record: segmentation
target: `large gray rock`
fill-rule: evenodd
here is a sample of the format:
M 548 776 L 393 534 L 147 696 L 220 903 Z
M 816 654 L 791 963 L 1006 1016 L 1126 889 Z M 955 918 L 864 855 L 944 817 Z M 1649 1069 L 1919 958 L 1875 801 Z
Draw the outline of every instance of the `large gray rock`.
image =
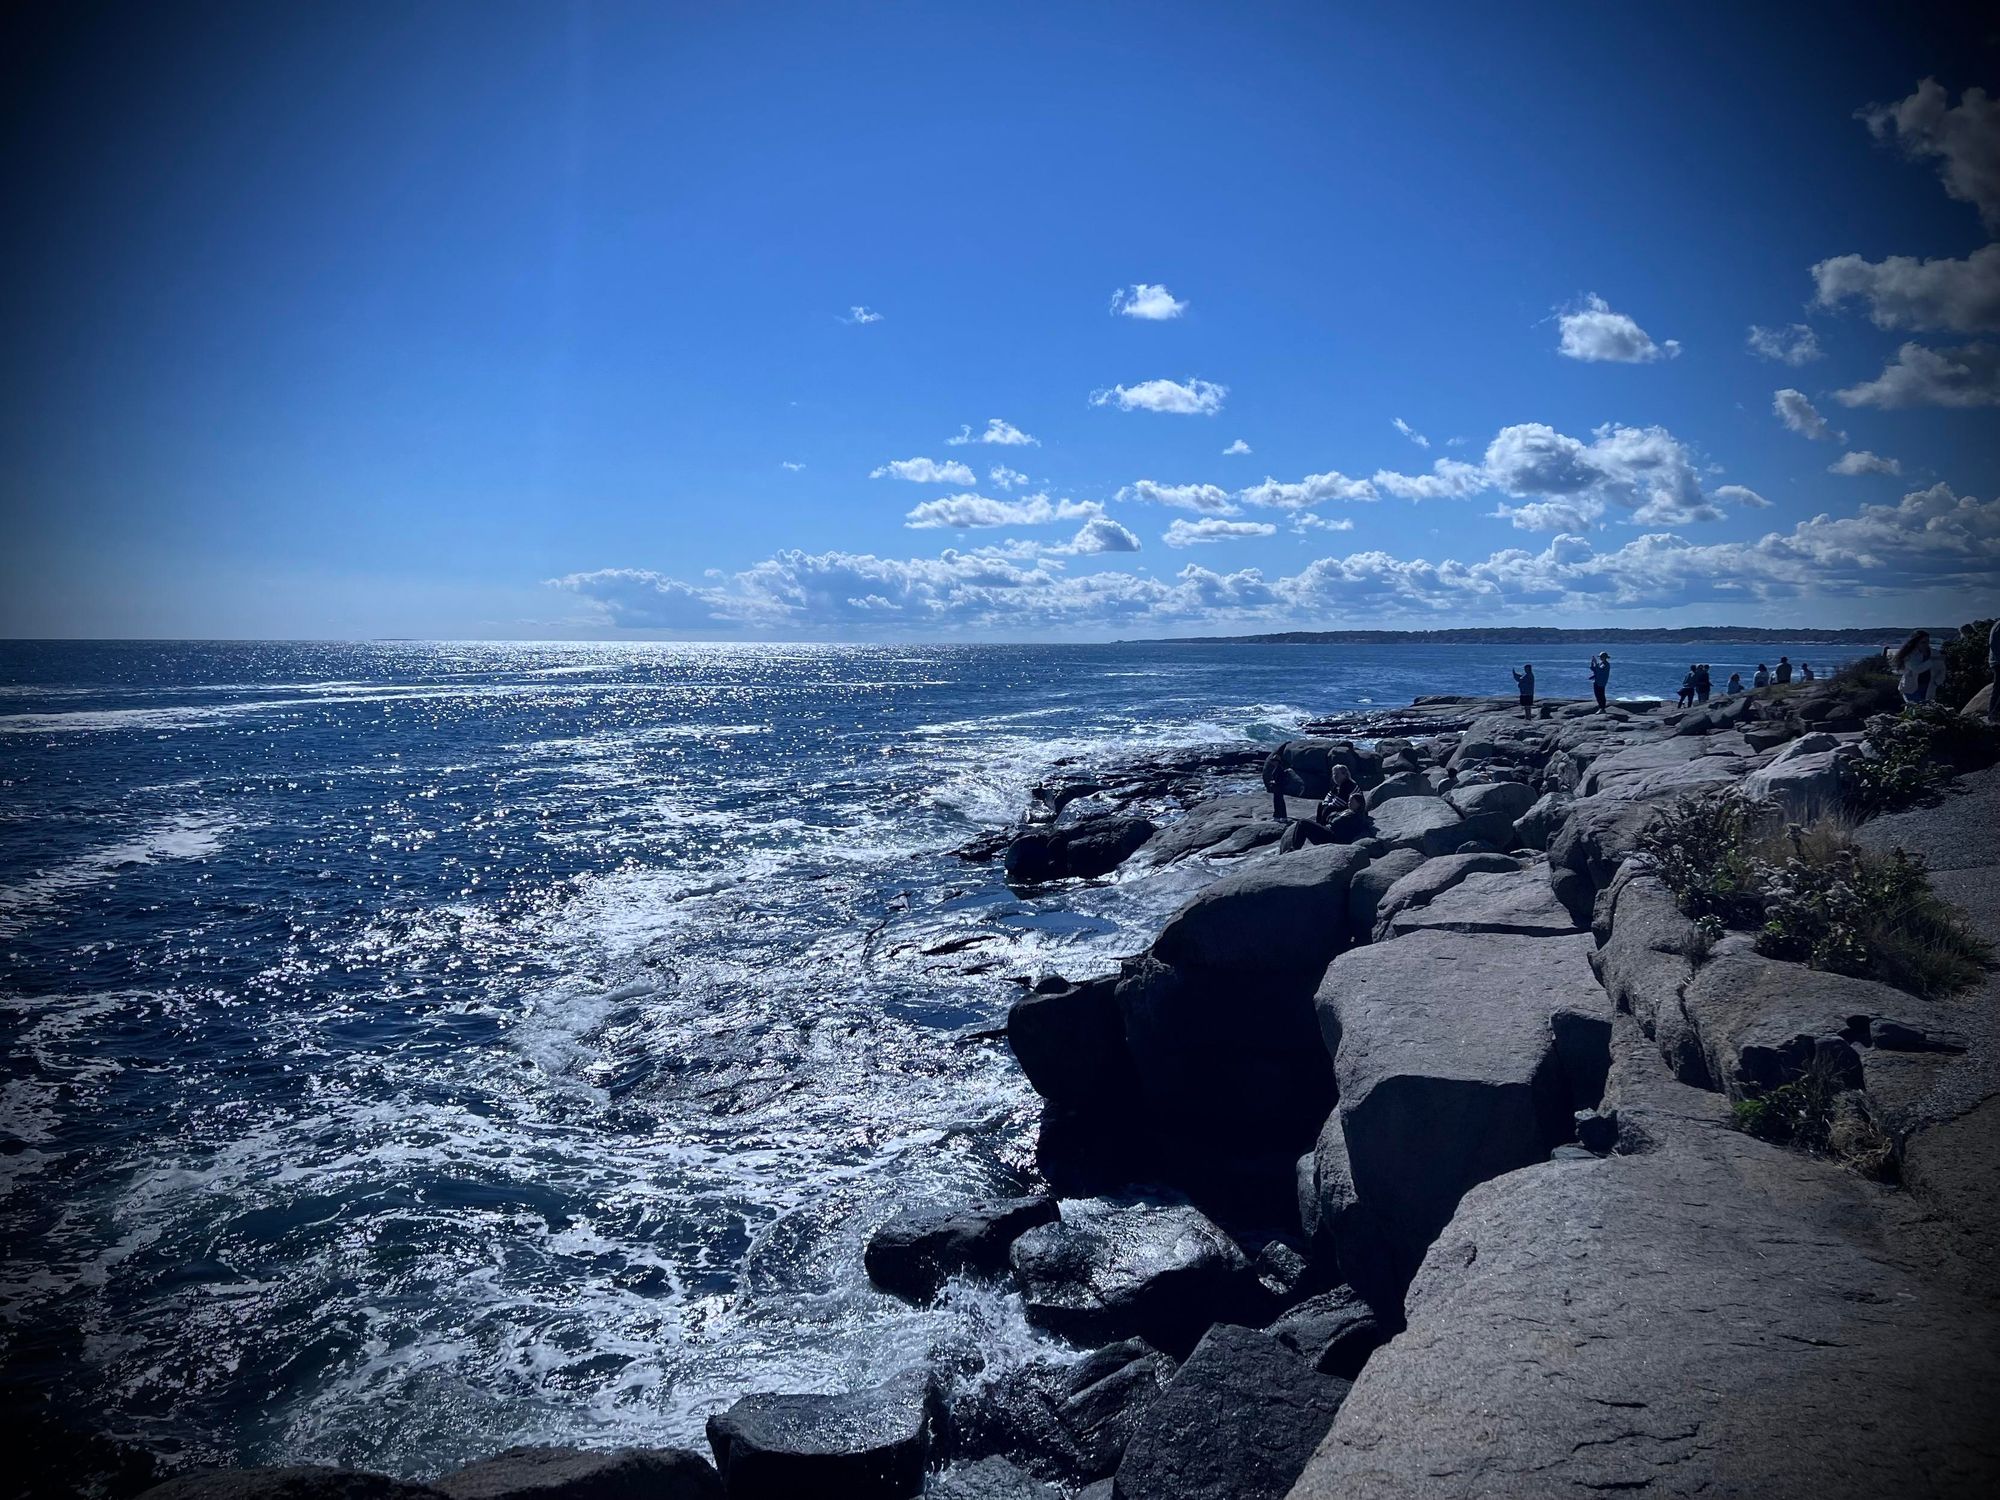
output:
M 1059 1217 L 1054 1199 L 1040 1194 L 1013 1199 L 971 1202 L 953 1207 L 904 1208 L 871 1235 L 864 1250 L 864 1265 L 873 1284 L 918 1303 L 933 1299 L 949 1276 L 963 1272 L 998 1274 L 1008 1269 L 1008 1249 L 1020 1233 Z
M 1316 801 L 1326 795 L 1331 785 L 1333 765 L 1344 765 L 1358 784 L 1365 789 L 1380 778 L 1380 756 L 1374 751 L 1357 746 L 1349 740 L 1308 737 L 1291 740 L 1279 748 L 1279 754 L 1290 774 L 1286 788 L 1287 793 Z
M 1599 758 L 1591 764 L 1580 785 L 1585 797 L 1603 796 L 1629 800 L 1647 800 L 1666 794 L 1684 794 L 1736 783 L 1754 765 L 1757 756 L 1740 734 L 1730 733 L 1697 738 L 1650 739 Z
M 723 1487 L 717 1472 L 702 1454 L 680 1449 L 623 1449 L 600 1451 L 531 1446 L 514 1448 L 468 1466 L 436 1481 L 436 1487 L 454 1500 L 722 1500 Z
M 1350 1387 L 1346 1380 L 1320 1373 L 1294 1351 L 1258 1330 L 1224 1324 L 1209 1329 L 1160 1399 L 1150 1407 L 1129 1442 L 1117 1472 L 1114 1494 L 1122 1500 L 1277 1500 L 1288 1492 L 1335 1416 Z
M 1461 881 L 1476 873 L 1513 873 L 1521 869 L 1520 862 L 1506 855 L 1494 853 L 1465 853 L 1423 859 L 1389 886 L 1377 903 L 1376 930 L 1379 937 L 1388 935 L 1387 922 L 1405 910 L 1425 906 Z
M 1392 800 L 1371 811 L 1372 835 L 1391 848 L 1411 848 L 1433 857 L 1454 852 L 1474 835 L 1467 827 L 1464 819 L 1443 798 L 1411 796 Z
M 145 1491 L 140 1500 L 440 1500 L 440 1490 L 361 1471 L 315 1466 L 272 1466 L 241 1469 L 205 1470 L 181 1475 Z
M 1540 850 L 1546 849 L 1568 808 L 1570 801 L 1568 794 L 1558 791 L 1551 791 L 1543 795 L 1516 820 L 1515 838 L 1519 847 Z
M 759 1394 L 742 1397 L 726 1411 L 707 1419 L 707 1436 L 730 1500 L 790 1500 L 803 1495 L 851 1500 L 901 1500 L 922 1491 L 935 1426 L 941 1414 L 937 1389 L 925 1372 L 910 1372 L 882 1385 L 850 1394 Z
M 1379 1305 L 1391 1305 L 1464 1192 L 1479 1182 L 1537 1160 L 1572 1136 L 1574 1111 L 1598 1103 L 1609 1063 L 1610 1006 L 1588 963 L 1593 944 L 1587 935 L 1548 938 L 1427 931 L 1348 952 L 1330 966 L 1316 996 L 1325 1041 L 1334 1055 L 1338 1103 L 1315 1149 L 1312 1191 L 1319 1201 L 1317 1229 L 1331 1241 L 1344 1278 Z
M 1091 878 L 1107 874 L 1148 843 L 1158 829 L 1144 816 L 1112 815 L 1087 819 L 1067 827 L 1027 829 L 1018 834 L 1008 846 L 1004 861 L 1005 876 L 1012 884 L 1033 884 L 1067 878 Z
M 1010 1255 L 1029 1321 L 1083 1344 L 1102 1343 L 1137 1335 L 1170 1352 L 1188 1350 L 1208 1323 L 1240 1312 L 1256 1294 L 1249 1262 L 1232 1239 L 1203 1214 L 1189 1206 L 1078 1200 L 1066 1203 L 1061 1221 L 1032 1229 L 1015 1241 Z
M 1271 1325 L 1268 1333 L 1312 1363 L 1320 1371 L 1352 1380 L 1359 1374 L 1367 1359 L 1390 1335 L 1374 1307 L 1350 1287 L 1340 1286 L 1299 1303 Z
M 1420 769 L 1401 772 L 1385 779 L 1365 794 L 1365 805 L 1372 810 L 1389 801 L 1404 797 L 1436 795 L 1432 779 Z
M 1425 863 L 1425 857 L 1418 850 L 1390 850 L 1351 876 L 1348 898 L 1348 931 L 1357 940 L 1373 932 L 1381 904 L 1388 892 L 1400 879 Z
M 1859 745 L 1822 732 L 1807 734 L 1786 744 L 1768 764 L 1750 773 L 1742 782 L 1745 794 L 1778 803 L 1793 821 L 1808 822 L 1822 813 L 1836 811 L 1843 801 L 1843 783 L 1849 767 L 1862 756 Z
M 1876 1190 L 1848 1172 L 1704 1123 L 1675 1124 L 1676 1105 L 1655 1119 L 1656 1148 L 1644 1154 L 1531 1166 L 1472 1188 L 1428 1255 L 1407 1296 L 1408 1329 L 1374 1355 L 1292 1494 L 1298 1500 L 1584 1496 L 1618 1489 L 1672 1495 L 1860 1498 L 1903 1493 L 1914 1480 L 1927 1495 L 1986 1495 L 2000 1487 L 2000 1428 L 1992 1420 L 1991 1392 L 2000 1386 L 2000 1349 L 1991 1308 L 1956 1301 L 1882 1251 Z
M 1201 852 L 1217 858 L 1236 855 L 1279 842 L 1286 825 L 1274 817 L 1270 794 L 1261 792 L 1219 797 L 1196 805 L 1179 821 L 1158 831 L 1143 849 L 1148 860 L 1155 864 L 1168 864 Z
M 1508 933 L 1535 936 L 1556 936 L 1578 930 L 1568 910 L 1557 899 L 1542 869 L 1531 868 L 1501 873 L 1472 873 L 1425 904 L 1408 906 L 1387 920 L 1388 935 L 1397 936 L 1421 930 L 1439 930 L 1469 933 Z
M 1506 780 L 1458 787 L 1446 793 L 1445 799 L 1465 818 L 1494 815 L 1510 826 L 1530 809 L 1537 799 L 1535 789 L 1520 781 Z
M 1367 863 L 1368 853 L 1349 844 L 1311 847 L 1228 876 L 1200 892 L 1170 918 L 1153 944 L 1152 953 L 1166 963 L 1240 972 L 1293 975 L 1318 971 L 1347 942 L 1346 913 L 1348 883 L 1353 872 Z
M 1043 1479 L 1072 1483 L 1108 1475 L 1116 1468 L 1130 1434 L 1148 1406 L 1163 1391 L 1178 1367 L 1173 1359 L 1140 1339 L 1128 1339 L 1101 1348 L 1072 1363 L 1038 1360 L 1011 1370 L 963 1395 L 950 1411 L 954 1451 L 961 1461 L 998 1454 Z
M 1526 762 L 1538 764 L 1547 756 L 1552 738 L 1551 728 L 1545 720 L 1524 720 L 1516 710 L 1511 713 L 1490 713 L 1475 719 L 1461 736 L 1447 763 L 1451 770 L 1460 771 L 1483 762 Z
M 1037 1479 L 1004 1458 L 995 1456 L 951 1466 L 936 1476 L 923 1492 L 929 1500 L 1062 1500 L 1061 1492 Z
M 1606 933 L 1594 961 L 1610 999 L 1619 1010 L 1629 1013 L 1681 1082 L 1703 1088 L 1713 1087 L 1699 1030 L 1684 1007 L 1684 993 L 1695 972 L 1696 932 L 1664 885 L 1632 863 L 1614 879 Z
M 1135 1087 L 1116 991 L 1120 976 L 1107 974 L 1075 985 L 1055 980 L 1022 997 L 1010 1008 L 1007 1027 L 1009 1043 L 1032 1087 L 1046 1099 L 1083 1107 L 1112 1106 L 1133 1094 Z

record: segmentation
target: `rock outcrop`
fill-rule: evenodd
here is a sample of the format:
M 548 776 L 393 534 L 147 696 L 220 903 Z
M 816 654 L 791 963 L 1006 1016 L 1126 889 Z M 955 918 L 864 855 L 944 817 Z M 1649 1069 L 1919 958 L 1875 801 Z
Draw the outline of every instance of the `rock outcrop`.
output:
M 1158 831 L 1154 822 L 1141 816 L 1111 816 L 1089 818 L 1070 826 L 1026 829 L 1016 835 L 1006 850 L 1004 865 L 1007 880 L 1013 884 L 1028 885 L 1069 878 L 1092 878 L 1108 874 L 1148 843 Z
M 927 1373 L 912 1372 L 874 1388 L 842 1395 L 760 1394 L 744 1397 L 707 1422 L 707 1436 L 729 1500 L 790 1500 L 803 1495 L 852 1497 L 856 1500 L 898 1500 L 921 1492 L 941 1407 L 937 1390 Z
M 947 1208 L 903 1208 L 868 1239 L 864 1254 L 865 1269 L 876 1286 L 919 1303 L 933 1299 L 950 1276 L 964 1272 L 994 1275 L 1006 1271 L 1011 1243 L 1026 1230 L 1055 1220 L 1059 1214 L 1053 1197 L 1039 1194 L 1008 1200 L 974 1202 Z
M 211 1469 L 180 1475 L 145 1491 L 139 1500 L 440 1500 L 441 1490 L 360 1471 L 320 1466 L 272 1466 L 241 1469 Z
M 624 1449 L 593 1451 L 556 1447 L 516 1447 L 437 1479 L 434 1486 L 453 1500 L 722 1500 L 724 1490 L 717 1472 L 703 1455 L 683 1449 Z

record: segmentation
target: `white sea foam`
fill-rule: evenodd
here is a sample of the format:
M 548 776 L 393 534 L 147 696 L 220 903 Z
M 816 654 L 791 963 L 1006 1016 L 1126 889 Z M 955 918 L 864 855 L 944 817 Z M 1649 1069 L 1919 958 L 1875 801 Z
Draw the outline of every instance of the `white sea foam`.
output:
M 0 888 L 0 936 L 15 936 L 60 907 L 65 900 L 88 888 L 130 870 L 168 860 L 201 860 L 218 852 L 228 833 L 240 825 L 230 814 L 218 812 L 191 812 L 162 819 L 132 836 L 104 846 Z

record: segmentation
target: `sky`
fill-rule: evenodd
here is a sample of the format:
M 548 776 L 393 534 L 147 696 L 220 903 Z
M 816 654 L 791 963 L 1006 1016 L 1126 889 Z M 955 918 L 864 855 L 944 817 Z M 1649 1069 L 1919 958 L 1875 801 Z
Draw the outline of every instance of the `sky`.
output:
M 707 4 L 350 2 L 13 7 L 0 78 L 0 636 L 1086 640 L 1326 627 L 1954 624 L 2000 606 L 2000 27 L 1852 5 Z

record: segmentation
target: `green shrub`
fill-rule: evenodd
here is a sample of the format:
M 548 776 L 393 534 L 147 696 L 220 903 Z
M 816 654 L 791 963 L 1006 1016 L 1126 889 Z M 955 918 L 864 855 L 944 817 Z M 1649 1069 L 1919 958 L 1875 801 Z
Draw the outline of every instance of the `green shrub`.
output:
M 1858 812 L 1870 816 L 1934 797 L 1943 780 L 1952 772 L 1991 764 L 2000 752 L 2000 735 L 1992 726 L 1936 702 L 1907 707 L 1895 715 L 1876 715 L 1866 722 L 1867 755 L 1852 764 L 1847 774 L 1846 797 Z
M 1962 625 L 1957 636 L 1943 644 L 1942 653 L 1945 663 L 1945 678 L 1936 695 L 1947 707 L 1961 708 L 1984 686 L 1992 680 L 1988 663 L 1989 637 L 1996 622 L 1992 618 Z
M 1751 848 L 1779 822 L 1777 810 L 1769 804 L 1738 796 L 1720 795 L 1678 802 L 1665 810 L 1640 837 L 1638 849 L 1677 898 L 1682 911 L 1699 925 L 1706 921 L 1723 926 L 1746 924 L 1761 912 L 1760 877 Z
M 1899 1175 L 1894 1144 L 1867 1114 L 1858 1095 L 1846 1090 L 1832 1063 L 1817 1055 L 1797 1076 L 1784 1084 L 1736 1102 L 1732 1107 L 1732 1125 L 1738 1130 L 1764 1140 L 1839 1161 L 1876 1180 L 1891 1181 Z

